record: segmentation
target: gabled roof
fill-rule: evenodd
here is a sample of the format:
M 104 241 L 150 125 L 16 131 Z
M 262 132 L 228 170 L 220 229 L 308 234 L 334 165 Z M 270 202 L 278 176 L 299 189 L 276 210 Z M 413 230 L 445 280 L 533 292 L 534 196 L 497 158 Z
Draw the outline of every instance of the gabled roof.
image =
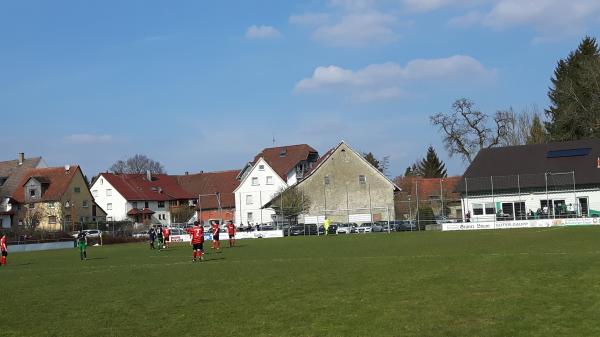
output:
M 504 176 L 514 176 L 516 179 L 507 179 L 515 182 L 503 182 L 505 188 L 517 188 L 517 175 L 521 176 L 520 183 L 521 187 L 535 188 L 545 186 L 544 173 L 559 173 L 574 172 L 576 185 L 600 185 L 600 170 L 598 161 L 600 156 L 600 139 L 590 139 L 565 142 L 492 148 L 480 151 L 464 173 L 463 177 L 468 179 L 481 178 L 488 182 L 491 176 L 497 177 Z M 468 192 L 479 190 L 482 191 L 490 189 L 491 182 L 488 184 L 467 184 Z M 463 178 L 455 190 L 461 192 L 466 190 Z
M 180 186 L 187 191 L 197 197 L 201 195 L 220 193 L 221 208 L 235 208 L 235 198 L 234 191 L 237 187 L 239 183 L 237 177 L 240 171 L 238 170 L 228 170 L 230 171 L 210 172 L 204 172 L 196 174 L 183 175 L 175 176 Z M 204 209 L 216 209 L 219 207 L 216 196 L 207 196 L 201 198 L 200 206 Z
M 123 174 L 104 173 L 100 174 L 128 201 L 165 201 L 176 200 L 195 199 L 195 196 L 182 188 L 177 182 L 175 177 L 164 174 L 152 174 L 152 180 L 148 181 L 145 174 Z
M 19 185 L 24 173 L 28 170 L 36 168 L 40 165 L 42 158 L 40 157 L 36 157 L 34 158 L 30 158 L 24 159 L 23 164 L 19 165 L 19 161 L 17 160 L 4 161 L 0 162 L 0 177 L 7 178 L 5 182 L 0 186 L 0 197 L 11 197 L 14 193 Z
M 311 171 L 306 174 L 300 183 L 305 180 L 320 168 L 331 156 L 334 153 L 344 144 L 353 152 L 369 167 L 380 175 L 390 183 L 394 187 L 394 191 L 399 191 L 401 190 L 397 185 L 365 159 L 361 154 L 357 152 L 353 149 L 346 143 L 342 140 L 338 145 L 331 149 L 327 151 L 324 155 L 320 157 L 316 164 Z
M 62 199 L 64 195 L 68 190 L 70 183 L 78 172 L 81 173 L 79 165 L 71 165 L 67 171 L 64 167 L 54 167 L 34 169 L 27 170 L 23 175 L 19 184 L 12 197 L 17 201 L 21 203 L 27 202 L 25 195 L 25 184 L 33 178 L 48 186 L 43 191 L 41 198 L 35 200 L 35 202 L 44 201 L 58 201 Z
M 296 145 L 267 148 L 263 149 L 260 153 L 255 156 L 253 163 L 254 165 L 262 157 L 272 169 L 285 181 L 287 181 L 287 175 L 296 165 L 302 161 L 307 161 L 311 160 L 316 161 L 318 157 L 318 152 L 310 146 L 306 144 L 300 144 Z
M 444 198 L 453 193 L 456 187 L 459 183 L 462 177 L 458 176 L 454 176 L 442 178 L 425 178 L 409 176 L 407 177 L 398 178 L 398 185 L 406 187 L 404 191 L 411 195 L 418 193 L 420 200 L 432 197 L 439 197 L 443 191 Z M 459 197 L 457 194 L 455 197 Z

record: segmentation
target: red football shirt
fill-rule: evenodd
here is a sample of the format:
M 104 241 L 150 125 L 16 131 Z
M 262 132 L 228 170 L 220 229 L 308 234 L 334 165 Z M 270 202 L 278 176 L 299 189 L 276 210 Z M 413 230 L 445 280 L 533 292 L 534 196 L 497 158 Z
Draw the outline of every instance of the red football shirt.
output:
M 217 225 L 216 223 L 212 225 L 212 233 L 213 235 L 217 235 L 219 231 L 219 228 L 218 223 Z
M 229 236 L 230 235 L 235 234 L 235 225 L 233 223 L 229 223 L 228 225 L 227 223 L 227 228 Z
M 204 240 L 204 231 L 203 227 L 199 226 L 195 226 L 190 230 L 191 240 L 192 244 L 198 244 L 203 242 Z
M 6 241 L 6 237 L 5 236 L 0 239 L 0 250 L 3 251 L 7 251 Z
M 163 229 L 163 237 L 169 237 L 170 235 L 170 230 L 166 227 L 164 228 Z

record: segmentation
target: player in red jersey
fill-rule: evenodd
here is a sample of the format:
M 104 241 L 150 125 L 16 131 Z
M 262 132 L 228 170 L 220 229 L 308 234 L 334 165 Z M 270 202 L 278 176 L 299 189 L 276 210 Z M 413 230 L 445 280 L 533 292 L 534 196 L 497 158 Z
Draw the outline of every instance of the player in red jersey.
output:
M 169 247 L 170 237 L 170 230 L 169 228 L 165 226 L 162 231 L 164 243 L 164 248 L 168 248 Z
M 202 226 L 199 226 L 198 221 L 194 222 L 194 227 L 187 231 L 191 234 L 191 244 L 193 248 L 193 262 L 196 262 L 198 258 L 202 261 L 204 259 L 203 254 L 204 230 Z
M 228 221 L 227 225 L 226 225 L 229 238 L 229 247 L 231 247 L 235 246 L 235 237 L 236 229 L 234 224 L 233 221 Z
M 8 253 L 7 249 L 6 240 L 6 235 L 2 235 L 0 239 L 0 247 L 1 255 L 0 262 L 0 266 L 5 266 L 7 262 L 6 261 Z
M 220 250 L 219 231 L 219 226 L 218 221 L 213 221 L 212 224 L 211 228 L 213 241 L 212 242 L 212 248 L 218 250 L 216 251 Z

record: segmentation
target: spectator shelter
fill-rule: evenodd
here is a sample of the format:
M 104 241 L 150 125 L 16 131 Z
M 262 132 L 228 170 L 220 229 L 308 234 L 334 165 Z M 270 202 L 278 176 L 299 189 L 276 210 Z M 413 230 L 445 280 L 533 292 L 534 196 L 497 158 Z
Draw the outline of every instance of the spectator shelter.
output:
M 466 171 L 455 189 L 460 193 L 464 221 L 472 221 L 476 222 L 579 217 L 596 217 L 600 215 L 600 139 L 591 139 L 556 143 L 501 147 L 481 150 Z

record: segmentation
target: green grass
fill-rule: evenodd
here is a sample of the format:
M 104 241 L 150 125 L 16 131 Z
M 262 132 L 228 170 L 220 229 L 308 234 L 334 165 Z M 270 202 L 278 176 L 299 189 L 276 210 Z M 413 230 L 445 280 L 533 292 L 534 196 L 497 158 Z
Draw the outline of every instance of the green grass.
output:
M 468 336 L 600 336 L 600 227 L 462 232 L 427 232 L 248 240 L 240 240 L 237 247 L 218 254 L 209 251 L 206 262 L 191 264 L 191 248 L 183 244 L 162 252 L 150 251 L 143 243 L 89 248 L 89 261 L 80 262 L 77 249 L 9 255 L 9 266 L 0 268 L 0 335 L 5 336 Z

